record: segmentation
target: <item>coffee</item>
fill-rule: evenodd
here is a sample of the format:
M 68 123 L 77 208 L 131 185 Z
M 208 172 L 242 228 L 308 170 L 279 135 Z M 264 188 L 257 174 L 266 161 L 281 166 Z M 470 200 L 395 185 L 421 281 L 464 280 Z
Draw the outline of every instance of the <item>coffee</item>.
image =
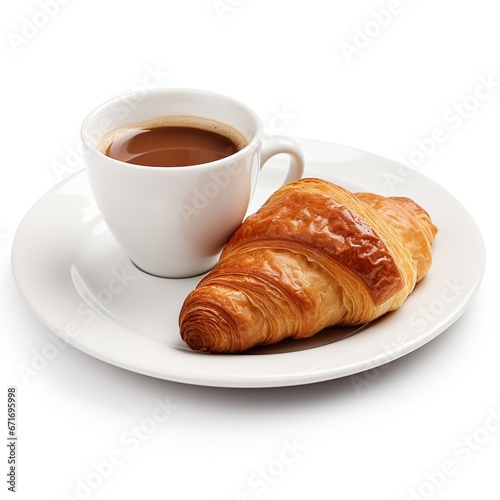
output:
M 173 116 L 160 118 L 130 125 L 116 130 L 105 136 L 98 145 L 99 151 L 114 159 L 133 164 L 146 166 L 163 167 L 175 167 L 195 165 L 212 162 L 229 156 L 244 148 L 248 144 L 241 133 L 228 125 L 219 122 L 198 117 L 184 116 Z

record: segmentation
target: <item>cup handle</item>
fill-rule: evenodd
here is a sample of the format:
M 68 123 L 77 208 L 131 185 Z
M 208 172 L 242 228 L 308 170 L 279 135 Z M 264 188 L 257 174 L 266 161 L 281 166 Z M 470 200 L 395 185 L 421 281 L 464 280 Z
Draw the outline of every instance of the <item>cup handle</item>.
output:
M 288 174 L 283 183 L 283 185 L 301 178 L 304 172 L 304 155 L 298 143 L 289 137 L 283 136 L 274 136 L 262 144 L 260 170 L 270 158 L 275 155 L 284 153 L 290 155 L 290 160 Z

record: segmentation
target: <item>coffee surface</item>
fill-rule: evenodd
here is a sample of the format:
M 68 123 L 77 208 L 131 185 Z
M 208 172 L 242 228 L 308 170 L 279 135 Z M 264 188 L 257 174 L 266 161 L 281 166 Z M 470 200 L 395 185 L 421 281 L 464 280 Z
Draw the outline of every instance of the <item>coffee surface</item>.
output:
M 195 165 L 215 161 L 230 156 L 244 147 L 246 143 L 243 137 L 239 132 L 224 124 L 209 120 L 184 117 L 169 117 L 124 127 L 115 131 L 105 138 L 99 149 L 110 157 L 125 162 L 138 165 L 160 167 L 174 167 Z

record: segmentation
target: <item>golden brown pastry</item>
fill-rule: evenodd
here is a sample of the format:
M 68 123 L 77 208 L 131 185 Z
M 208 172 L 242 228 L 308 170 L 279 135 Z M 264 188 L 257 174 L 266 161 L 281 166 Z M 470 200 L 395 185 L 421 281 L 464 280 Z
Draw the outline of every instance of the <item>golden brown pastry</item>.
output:
M 328 181 L 306 178 L 286 185 L 274 193 L 258 212 L 248 217 L 226 245 L 216 266 L 187 297 L 179 314 L 180 336 L 191 349 L 222 353 L 241 352 L 258 345 L 271 344 L 288 337 L 297 339 L 308 337 L 331 325 L 355 325 L 369 322 L 389 311 L 399 308 L 418 282 L 429 270 L 432 258 L 431 244 L 437 231 L 428 214 L 418 205 L 408 198 L 381 196 L 369 193 L 353 193 Z

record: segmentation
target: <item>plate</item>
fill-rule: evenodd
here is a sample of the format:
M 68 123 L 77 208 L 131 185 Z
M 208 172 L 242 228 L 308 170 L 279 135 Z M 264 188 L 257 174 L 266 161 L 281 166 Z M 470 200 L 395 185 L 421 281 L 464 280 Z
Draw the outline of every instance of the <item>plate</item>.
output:
M 319 141 L 298 139 L 306 156 L 306 176 L 324 178 L 354 191 L 369 191 L 388 196 L 408 196 L 425 208 L 440 229 L 434 245 L 434 260 L 429 274 L 421 281 L 400 309 L 360 328 L 330 328 L 309 339 L 293 340 L 235 355 L 192 352 L 180 339 L 178 328 L 178 313 L 185 297 L 202 278 L 176 279 L 157 278 L 141 272 L 132 264 L 110 234 L 94 202 L 85 172 L 81 171 L 64 180 L 43 196 L 27 213 L 16 232 L 12 253 L 12 263 L 15 280 L 29 308 L 52 331 L 71 345 L 92 356 L 122 368 L 157 378 L 191 384 L 221 387 L 274 387 L 306 384 L 343 377 L 374 368 L 411 352 L 427 343 L 446 329 L 464 313 L 479 285 L 484 271 L 485 259 L 483 241 L 476 224 L 462 205 L 443 188 L 418 172 L 402 168 L 396 162 L 358 150 Z M 261 172 L 249 213 L 255 211 L 282 182 L 287 170 L 284 156 L 279 155 L 270 160 Z

